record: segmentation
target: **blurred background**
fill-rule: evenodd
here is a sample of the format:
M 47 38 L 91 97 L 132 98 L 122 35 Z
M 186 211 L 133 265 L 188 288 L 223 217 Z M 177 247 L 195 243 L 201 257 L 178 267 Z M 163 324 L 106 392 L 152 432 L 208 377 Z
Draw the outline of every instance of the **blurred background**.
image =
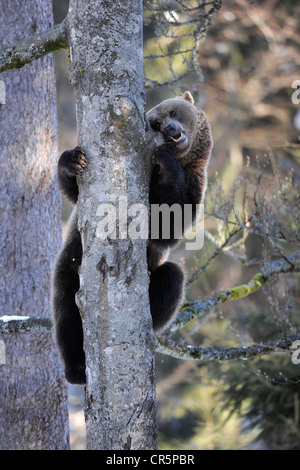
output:
M 205 210 L 205 241 L 203 249 L 198 252 L 186 252 L 181 245 L 171 256 L 185 267 L 188 279 L 198 269 L 200 273 L 187 289 L 187 300 L 203 299 L 219 291 L 248 282 L 260 269 L 272 261 L 282 259 L 299 252 L 300 105 L 292 100 L 294 80 L 300 80 L 300 2 L 272 0 L 211 2 L 201 9 L 197 1 L 144 0 L 144 34 L 145 80 L 147 88 L 147 110 L 164 100 L 190 89 L 197 104 L 203 108 L 211 123 L 214 147 L 208 171 L 209 182 Z M 223 362 L 202 362 L 178 360 L 166 355 L 157 354 L 157 394 L 160 429 L 159 449 L 279 449 L 293 450 L 300 449 L 300 365 L 293 364 L 289 354 L 277 353 L 260 358 Z M 291 268 L 291 273 L 272 277 L 271 281 L 252 295 L 221 305 L 199 322 L 195 320 L 175 335 L 177 340 L 205 347 L 226 347 L 243 346 L 280 338 L 299 330 L 299 276 Z M 74 96 L 68 77 L 68 53 L 60 50 L 55 55 L 56 63 L 60 153 L 77 145 Z M 78 386 L 69 386 L 71 449 L 85 449 L 85 430 L 83 413 L 84 389 Z M 55 23 L 61 22 L 68 10 L 68 0 L 53 0 Z M 62 214 L 64 223 L 71 210 L 64 199 Z M 252 228 L 249 232 L 245 230 L 246 223 Z

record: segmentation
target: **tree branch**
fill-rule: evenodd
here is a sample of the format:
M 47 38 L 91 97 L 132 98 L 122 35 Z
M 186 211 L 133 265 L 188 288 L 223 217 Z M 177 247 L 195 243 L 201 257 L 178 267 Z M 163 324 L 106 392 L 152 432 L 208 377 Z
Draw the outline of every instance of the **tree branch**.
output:
M 291 336 L 271 341 L 264 344 L 254 344 L 250 346 L 246 346 L 229 348 L 203 348 L 196 346 L 186 345 L 182 345 L 164 336 L 157 338 L 156 343 L 156 351 L 173 357 L 188 360 L 194 360 L 209 361 L 216 360 L 223 361 L 241 359 L 245 359 L 257 357 L 275 352 L 280 352 L 289 350 L 293 342 L 300 339 L 300 334 Z
M 145 83 L 146 89 L 150 89 L 159 87 L 172 85 L 175 83 L 176 83 L 184 78 L 190 73 L 190 69 L 187 70 L 187 71 L 176 77 L 169 80 L 163 81 L 165 82 L 161 82 L 154 80 L 152 80 L 146 77 L 145 78 Z
M 37 317 L 17 316 L 11 315 L 13 316 L 4 316 L 0 317 L 0 334 L 29 333 L 33 333 L 49 331 L 52 329 L 52 319 L 48 317 Z
M 256 357 L 274 352 L 285 351 L 289 349 L 293 342 L 300 339 L 300 335 L 295 335 L 271 341 L 264 344 L 254 344 L 250 346 L 235 347 L 231 348 L 215 348 L 211 347 L 205 348 L 187 345 L 182 345 L 170 339 L 165 335 L 156 338 L 156 352 L 168 355 L 177 358 L 189 360 L 198 360 L 207 361 L 218 360 L 222 361 L 227 360 L 244 359 Z M 52 332 L 52 319 L 48 317 L 40 317 L 2 316 L 0 319 L 0 334 L 22 334 L 44 332 Z
M 194 282 L 207 268 L 212 261 L 222 252 L 224 252 L 226 247 L 231 239 L 242 230 L 242 228 L 238 228 L 230 233 L 224 242 L 219 246 L 217 248 L 211 257 L 200 267 L 195 270 L 185 284 L 188 285 Z
M 277 274 L 283 274 L 295 272 L 300 272 L 300 266 L 296 266 L 295 263 L 300 261 L 300 251 L 294 255 L 275 261 L 269 262 L 267 266 L 263 268 L 251 278 L 248 283 L 230 288 L 226 290 L 217 292 L 214 295 L 203 300 L 188 302 L 184 304 L 180 313 L 171 324 L 167 331 L 168 333 L 173 332 L 185 326 L 187 323 L 195 318 L 205 318 L 213 309 L 216 306 L 227 301 L 243 298 L 253 293 L 259 289 L 268 281 Z
M 67 34 L 67 18 L 63 22 L 43 32 L 39 33 L 34 36 L 19 42 L 14 45 L 1 50 L 0 53 L 0 73 L 13 69 L 20 69 L 25 65 L 47 54 L 60 49 L 65 49 L 68 47 Z
M 190 321 L 196 318 L 200 319 L 205 318 L 210 314 L 214 307 L 227 301 L 243 298 L 254 292 L 260 288 L 275 275 L 296 272 L 300 272 L 300 267 L 294 264 L 300 261 L 300 252 L 293 255 L 273 262 L 269 262 L 267 267 L 262 268 L 248 283 L 215 293 L 214 295 L 203 300 L 188 302 L 184 305 L 180 313 L 166 331 L 165 336 L 183 327 Z M 41 331 L 48 331 L 52 329 L 52 320 L 48 317 L 40 317 L 4 316 L 0 318 L 0 334 L 21 333 L 29 333 Z M 148 139 L 153 138 L 148 132 Z

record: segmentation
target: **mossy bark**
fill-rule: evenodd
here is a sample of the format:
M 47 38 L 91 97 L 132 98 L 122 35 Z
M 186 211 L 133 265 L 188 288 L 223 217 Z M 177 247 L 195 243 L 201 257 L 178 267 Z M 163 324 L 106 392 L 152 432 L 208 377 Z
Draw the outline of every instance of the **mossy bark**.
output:
M 0 74 L 3 72 L 14 69 L 21 69 L 26 65 L 39 58 L 60 49 L 65 49 L 68 47 L 67 40 L 67 29 L 66 20 L 62 23 L 35 35 L 0 50 Z

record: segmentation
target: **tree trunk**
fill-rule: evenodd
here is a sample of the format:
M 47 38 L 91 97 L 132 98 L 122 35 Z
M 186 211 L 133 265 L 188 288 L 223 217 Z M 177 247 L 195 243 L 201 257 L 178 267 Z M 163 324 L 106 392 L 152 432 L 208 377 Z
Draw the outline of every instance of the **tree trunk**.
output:
M 155 449 L 157 436 L 154 367 L 154 338 L 149 306 L 148 289 L 149 282 L 146 258 L 147 240 L 130 238 L 126 233 L 126 205 L 139 204 L 148 205 L 148 180 L 142 148 L 145 135 L 142 41 L 142 0 L 125 0 L 121 2 L 98 0 L 89 2 L 71 0 L 69 13 L 71 65 L 70 76 L 74 87 L 77 111 L 78 143 L 86 149 L 89 165 L 80 183 L 79 212 L 79 224 L 84 250 L 80 275 L 81 287 L 76 299 L 84 319 L 84 342 L 87 370 L 86 405 L 87 449 Z M 109 237 L 102 240 L 98 232 L 100 218 L 114 206 L 118 221 Z
M 51 270 L 61 243 L 60 198 L 56 180 L 57 146 L 56 96 L 53 55 L 47 55 L 22 69 L 3 73 L 0 78 L 6 84 L 6 104 L 0 105 L 1 132 L 0 137 L 0 210 L 1 216 L 0 235 L 1 258 L 0 263 L 1 277 L 0 281 L 1 315 L 12 315 L 50 317 L 50 298 Z M 13 450 L 68 449 L 69 445 L 68 430 L 67 389 L 51 332 L 22 335 L 6 335 L 1 338 L 1 345 L 5 345 L 0 366 L 0 448 Z M 8 46 L 25 37 L 48 28 L 52 21 L 52 2 L 48 0 L 11 0 L 0 4 L 1 45 Z

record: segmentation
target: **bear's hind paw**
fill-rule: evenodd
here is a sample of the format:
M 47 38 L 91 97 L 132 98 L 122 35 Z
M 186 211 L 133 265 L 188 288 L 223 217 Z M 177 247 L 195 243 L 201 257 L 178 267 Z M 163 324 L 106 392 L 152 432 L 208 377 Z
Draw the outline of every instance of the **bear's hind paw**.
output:
M 82 385 L 86 383 L 85 365 L 83 364 L 79 364 L 81 365 L 74 366 L 70 366 L 65 368 L 65 376 L 68 383 L 76 385 Z

